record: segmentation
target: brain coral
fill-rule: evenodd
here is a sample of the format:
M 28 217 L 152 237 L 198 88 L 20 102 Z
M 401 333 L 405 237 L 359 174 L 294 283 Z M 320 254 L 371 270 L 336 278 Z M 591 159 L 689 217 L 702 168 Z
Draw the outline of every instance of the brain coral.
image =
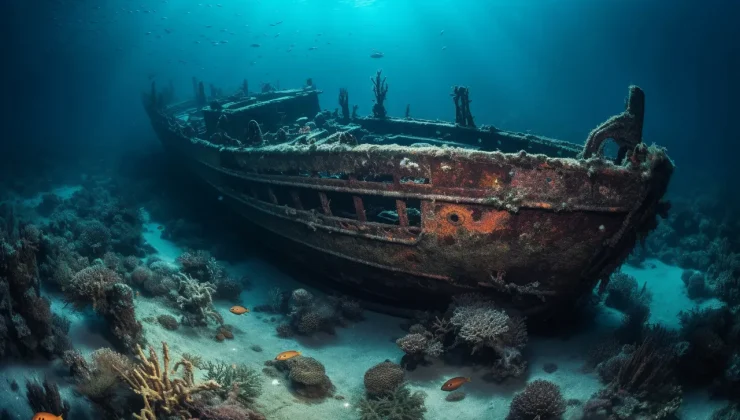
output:
M 379 395 L 392 393 L 404 382 L 404 370 L 401 366 L 390 361 L 386 361 L 378 364 L 370 368 L 364 375 L 364 382 L 367 393 L 371 395 Z

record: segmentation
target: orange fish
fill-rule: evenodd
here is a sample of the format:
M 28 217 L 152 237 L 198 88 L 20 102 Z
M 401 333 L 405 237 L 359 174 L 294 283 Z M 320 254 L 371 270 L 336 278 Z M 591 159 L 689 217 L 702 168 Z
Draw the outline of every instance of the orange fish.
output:
M 293 350 L 288 350 L 290 351 L 286 351 L 282 352 L 276 356 L 275 360 L 280 360 L 278 361 L 287 360 L 301 355 L 301 352 Z
M 466 383 L 472 380 L 468 377 L 455 377 L 447 381 L 442 385 L 441 390 L 446 391 L 452 391 L 456 390 Z
M 232 313 L 238 315 L 242 315 L 242 314 L 250 312 L 248 308 L 242 306 L 236 305 L 237 306 L 233 306 L 228 310 Z
M 47 412 L 38 412 L 40 413 L 36 413 L 32 419 L 33 420 L 63 420 L 62 415 L 58 416 Z

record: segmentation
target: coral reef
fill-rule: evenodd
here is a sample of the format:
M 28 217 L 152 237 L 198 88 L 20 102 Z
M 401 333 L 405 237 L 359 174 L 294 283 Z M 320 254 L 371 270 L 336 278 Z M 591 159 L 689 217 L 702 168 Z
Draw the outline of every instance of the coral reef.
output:
M 118 371 L 129 373 L 134 367 L 133 362 L 127 357 L 108 348 L 103 348 L 93 352 L 89 364 L 79 352 L 73 351 L 65 352 L 63 360 L 68 367 L 76 383 L 77 392 L 89 399 L 100 411 L 101 417 L 120 418 L 128 414 L 126 400 L 132 397 L 133 393 L 122 385 L 123 383 L 119 376 Z
M 371 396 L 379 396 L 392 393 L 404 383 L 405 371 L 401 366 L 390 361 L 391 360 L 387 360 L 368 369 L 364 375 L 364 385 L 367 394 Z
M 551 382 L 543 380 L 537 380 L 528 383 L 525 389 L 513 398 L 507 420 L 543 420 L 548 419 L 553 420 L 561 418 L 566 408 L 565 402 L 558 386 Z
M 179 308 L 185 312 L 181 321 L 182 325 L 195 326 L 208 326 L 208 319 L 212 319 L 219 324 L 223 324 L 223 318 L 213 307 L 212 295 L 215 291 L 215 287 L 210 283 L 200 283 L 187 275 L 180 273 L 177 277 L 179 281 L 177 301 Z
M 619 419 L 634 418 L 631 416 L 646 416 L 657 419 L 670 417 L 679 409 L 682 399 L 682 391 L 676 380 L 675 372 L 676 362 L 684 348 L 677 340 L 677 336 L 661 327 L 654 327 L 647 331 L 641 343 L 635 348 L 630 347 L 625 351 L 601 364 L 599 369 L 602 380 L 609 383 L 606 387 L 594 395 L 584 408 L 585 413 L 592 415 L 603 413 Z
M 360 420 L 422 420 L 427 410 L 425 406 L 426 393 L 419 391 L 411 392 L 407 387 L 403 386 L 397 388 L 391 393 L 378 397 L 367 397 L 361 400 L 358 405 L 360 413 Z
M 192 399 L 193 394 L 208 390 L 215 390 L 221 387 L 213 379 L 199 384 L 195 384 L 192 363 L 184 358 L 177 362 L 171 370 L 175 373 L 181 365 L 184 371 L 182 378 L 171 378 L 170 373 L 170 358 L 167 344 L 162 342 L 163 362 L 160 366 L 159 358 L 153 347 L 149 347 L 149 358 L 145 355 L 141 347 L 137 345 L 137 352 L 140 365 L 127 372 L 117 367 L 113 367 L 116 371 L 132 390 L 143 398 L 144 406 L 138 414 L 134 414 L 134 418 L 138 420 L 156 420 L 161 417 L 176 416 L 187 419 L 195 417 L 188 409 L 188 404 Z
M 74 275 L 70 282 L 63 286 L 66 301 L 79 310 L 83 309 L 89 305 L 108 322 L 116 345 L 128 352 L 132 352 L 136 345 L 142 342 L 142 326 L 136 319 L 133 300 L 134 294 L 133 290 L 125 284 L 121 283 L 122 279 L 113 271 L 99 263 L 84 269 Z
M 610 280 L 605 289 L 606 297 L 604 301 L 604 305 L 623 311 L 627 311 L 630 307 L 639 305 L 644 306 L 648 306 L 652 299 L 651 295 L 644 283 L 642 288 L 638 288 L 637 280 L 634 277 L 621 272 L 617 272 L 612 275 Z
M 373 84 L 373 92 L 375 97 L 372 112 L 374 118 L 387 118 L 387 113 L 384 104 L 388 90 L 388 86 L 386 82 L 386 78 L 381 76 L 382 70 L 378 70 L 375 77 L 370 79 Z
M 68 402 L 61 399 L 57 385 L 45 378 L 42 385 L 35 381 L 26 381 L 26 398 L 29 405 L 34 413 L 43 412 L 47 412 L 67 419 L 70 407 Z
M 336 326 L 345 326 L 351 321 L 358 321 L 363 318 L 361 306 L 355 301 L 339 296 L 333 296 L 326 299 L 318 299 L 311 293 L 304 289 L 297 289 L 292 292 L 289 299 L 285 299 L 284 294 L 278 289 L 274 289 L 270 292 L 271 296 L 270 303 L 259 306 L 260 310 L 287 312 L 287 316 L 290 320 L 289 324 L 280 324 L 275 328 L 279 337 L 289 337 L 297 333 L 303 335 L 311 335 L 318 332 L 324 332 L 334 335 Z
M 11 357 L 20 357 L 31 358 L 38 354 L 48 358 L 58 356 L 71 347 L 67 335 L 69 324 L 64 319 L 53 314 L 48 300 L 40 296 L 40 283 L 37 264 L 37 253 L 39 248 L 40 232 L 34 225 L 18 223 L 10 206 L 0 205 L 0 358 Z

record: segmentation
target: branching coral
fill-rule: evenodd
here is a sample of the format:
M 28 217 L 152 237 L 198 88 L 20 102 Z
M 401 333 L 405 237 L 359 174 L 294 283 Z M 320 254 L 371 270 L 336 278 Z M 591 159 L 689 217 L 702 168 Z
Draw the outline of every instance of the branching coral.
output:
M 63 286 L 66 301 L 78 310 L 87 307 L 88 305 L 92 306 L 94 310 L 104 313 L 108 311 L 106 295 L 108 288 L 114 284 L 121 282 L 121 279 L 118 274 L 101 264 L 97 264 L 83 269 L 75 274 L 72 278 L 70 282 Z
M 388 90 L 388 86 L 386 82 L 386 78 L 381 76 L 382 70 L 377 70 L 375 78 L 370 77 L 373 84 L 373 92 L 375 96 L 375 103 L 372 108 L 373 118 L 386 118 L 387 114 L 384 104 Z
M 360 420 L 422 420 L 427 410 L 425 406 L 426 393 L 420 391 L 412 392 L 406 387 L 402 386 L 390 393 L 379 397 L 368 397 L 361 400 L 358 405 L 360 413 Z
M 215 287 L 209 283 L 200 283 L 187 275 L 180 273 L 177 277 L 179 281 L 178 296 L 176 301 L 180 308 L 186 313 L 181 322 L 184 325 L 197 326 L 208 326 L 208 319 L 212 319 L 218 323 L 223 325 L 223 317 L 214 310 L 213 305 L 212 295 L 215 291 Z
M 619 272 L 612 275 L 606 289 L 607 296 L 604 303 L 608 306 L 623 311 L 627 311 L 631 306 L 638 305 L 648 306 L 652 299 L 652 295 L 646 288 L 645 284 L 639 290 L 636 279 L 632 276 Z
M 517 377 L 524 373 L 527 365 L 521 353 L 527 342 L 526 326 L 523 319 L 518 317 L 510 317 L 506 312 L 496 309 L 492 302 L 473 294 L 468 294 L 454 298 L 454 308 L 450 323 L 455 327 L 456 343 L 462 342 L 472 347 L 471 354 L 487 349 L 493 350 L 497 357 L 492 373 L 495 379 L 502 380 L 510 376 Z
M 149 347 L 149 358 L 145 355 L 141 347 L 137 345 L 137 349 L 140 365 L 127 372 L 118 368 L 114 368 L 134 392 L 142 396 L 144 405 L 139 414 L 134 414 L 134 418 L 138 420 L 156 420 L 161 417 L 176 415 L 186 419 L 194 417 L 187 409 L 187 404 L 191 402 L 193 394 L 207 390 L 215 390 L 220 388 L 219 384 L 212 380 L 199 384 L 195 384 L 192 363 L 185 359 L 178 361 L 173 368 L 174 373 L 181 365 L 184 371 L 182 378 L 170 378 L 170 359 L 168 345 L 163 341 L 163 362 L 161 366 L 159 358 L 153 347 Z
M 203 368 L 206 372 L 205 378 L 208 380 L 213 380 L 221 385 L 219 392 L 222 393 L 222 397 L 227 397 L 226 393 L 231 390 L 232 393 L 236 388 L 235 399 L 245 405 L 250 405 L 260 394 L 262 390 L 262 386 L 260 376 L 258 372 L 244 364 L 234 364 L 230 365 L 223 362 L 205 362 Z

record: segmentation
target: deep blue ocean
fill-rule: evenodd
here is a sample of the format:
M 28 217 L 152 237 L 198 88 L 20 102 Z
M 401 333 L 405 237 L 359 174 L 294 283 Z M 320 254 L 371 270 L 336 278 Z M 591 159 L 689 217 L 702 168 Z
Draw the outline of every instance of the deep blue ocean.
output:
M 0 419 L 112 419 L 291 420 L 594 419 L 740 419 L 740 203 L 736 162 L 740 149 L 740 2 L 728 0 L 141 0 L 2 0 L 0 7 L 0 122 Z M 234 210 L 229 193 L 198 182 L 191 167 L 162 142 L 163 120 L 189 144 L 197 137 L 222 152 L 232 146 L 272 160 L 276 139 L 287 139 L 308 155 L 328 145 L 305 140 L 313 135 L 338 141 L 330 154 L 352 153 L 370 143 L 381 147 L 393 143 L 371 129 L 376 99 L 372 81 L 379 70 L 386 79 L 385 111 L 392 121 L 416 121 L 457 133 L 454 86 L 467 86 L 475 126 L 561 140 L 580 151 L 593 129 L 624 110 L 629 87 L 636 84 L 645 95 L 642 144 L 626 147 L 627 160 L 584 160 L 575 152 L 548 156 L 558 166 L 588 168 L 590 176 L 606 167 L 645 181 L 660 177 L 649 167 L 657 156 L 674 165 L 666 193 L 637 193 L 640 183 L 605 182 L 579 211 L 567 196 L 553 205 L 522 197 L 505 204 L 485 196 L 474 205 L 498 205 L 494 220 L 468 226 L 461 199 L 422 194 L 434 177 L 418 175 L 382 209 L 343 190 L 347 170 L 318 165 L 311 177 L 333 183 L 310 202 L 289 188 L 306 167 L 255 170 L 241 177 L 274 174 L 268 199 L 243 184 L 252 210 L 279 203 L 283 220 L 303 213 L 305 233 L 272 228 L 269 222 Z M 455 232 L 435 243 L 464 247 L 465 238 L 495 226 L 462 254 L 470 258 L 425 278 L 449 280 L 477 295 L 459 295 L 440 291 L 428 301 L 388 287 L 376 302 L 346 284 L 335 287 L 321 277 L 390 279 L 429 268 L 399 244 L 420 244 L 432 234 Z M 320 112 L 274 126 L 255 117 L 260 144 L 242 144 L 252 135 L 228 143 L 232 122 L 202 120 L 201 111 L 318 92 Z M 583 248 L 606 246 L 609 241 L 593 242 L 592 221 L 599 230 L 626 235 L 628 244 L 587 260 L 611 260 L 598 279 L 585 268 L 559 284 L 551 279 Z M 541 318 L 524 310 L 518 297 L 550 282 L 564 289 L 587 287 L 567 305 L 568 316 Z M 490 295 L 470 273 L 498 258 L 517 267 L 502 295 Z M 618 223 L 598 212 L 632 193 L 650 205 L 628 202 Z M 300 250 L 303 245 L 361 265 L 325 269 L 326 259 Z M 358 118 L 340 120 L 339 90 L 346 89 Z M 366 235 L 389 243 L 385 256 L 372 245 L 346 239 Z M 503 171 L 486 180 L 490 192 L 517 171 Z M 396 164 L 409 174 L 425 164 L 413 157 Z M 488 240 L 500 241 L 502 257 L 484 253 Z M 465 195 L 460 174 L 445 193 Z M 196 105 L 196 80 L 202 82 L 208 99 Z M 329 136 L 347 132 L 359 138 L 360 145 Z M 335 235 L 313 243 L 317 225 Z M 507 222 L 514 233 L 501 240 L 496 229 Z M 427 139 L 466 142 L 438 131 Z M 167 90 L 166 105 L 147 95 Z M 555 221 L 570 211 L 581 213 L 558 226 Z M 524 221 L 529 208 L 544 214 Z M 356 244 L 363 254 L 341 254 Z

